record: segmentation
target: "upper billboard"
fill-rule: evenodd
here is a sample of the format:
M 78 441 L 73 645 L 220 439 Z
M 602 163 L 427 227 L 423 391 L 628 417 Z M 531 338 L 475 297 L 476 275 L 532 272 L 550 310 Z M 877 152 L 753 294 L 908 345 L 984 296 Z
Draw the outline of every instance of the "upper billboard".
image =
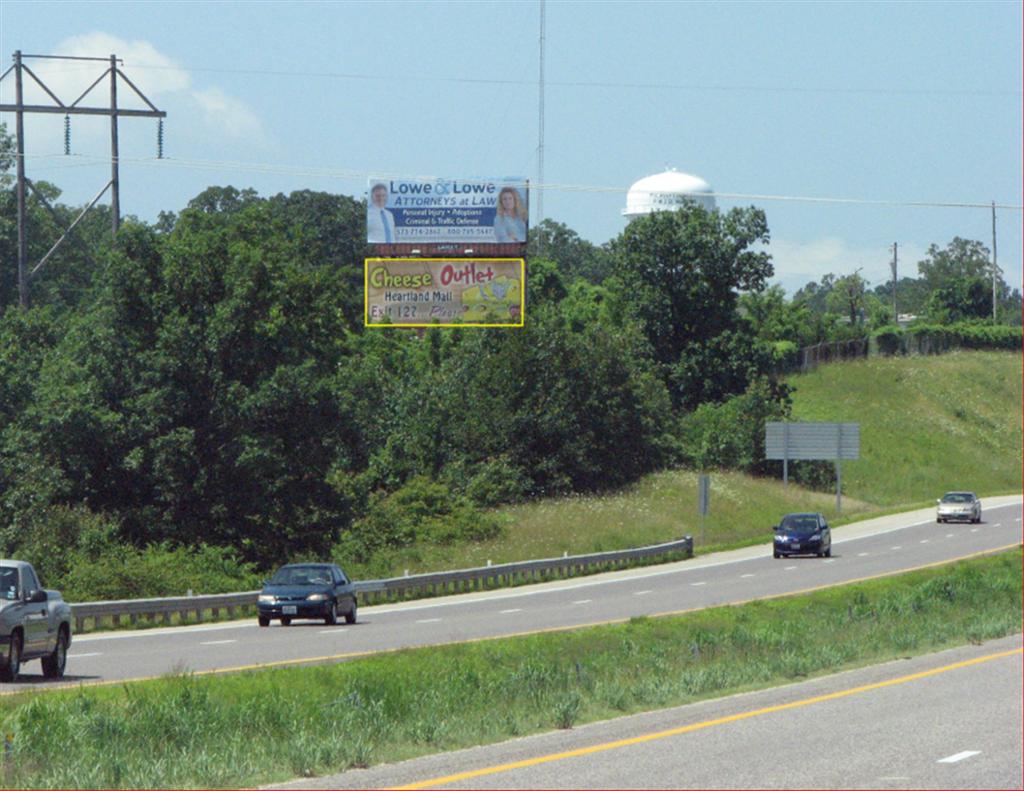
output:
M 378 245 L 438 244 L 525 244 L 527 239 L 528 215 L 528 192 L 524 178 L 460 180 L 438 179 L 430 180 L 371 178 L 368 185 L 367 216 L 367 242 Z

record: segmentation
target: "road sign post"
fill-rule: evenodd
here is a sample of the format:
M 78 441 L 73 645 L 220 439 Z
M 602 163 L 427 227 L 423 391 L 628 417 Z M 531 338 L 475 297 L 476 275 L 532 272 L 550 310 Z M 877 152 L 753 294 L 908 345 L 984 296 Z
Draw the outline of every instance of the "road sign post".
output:
M 709 512 L 710 484 L 710 476 L 707 474 L 700 474 L 698 481 L 698 511 L 700 518 L 700 526 L 701 544 L 704 545 L 704 541 L 705 535 L 704 531 L 705 519 Z

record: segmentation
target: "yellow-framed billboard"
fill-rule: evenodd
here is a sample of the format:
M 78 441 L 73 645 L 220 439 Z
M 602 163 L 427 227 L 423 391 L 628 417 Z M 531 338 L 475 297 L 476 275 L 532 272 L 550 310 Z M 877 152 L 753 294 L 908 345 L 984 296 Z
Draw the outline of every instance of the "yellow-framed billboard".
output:
M 522 327 L 524 323 L 525 299 L 525 261 L 521 258 L 366 258 L 364 264 L 364 321 L 366 327 L 422 327 L 445 326 L 474 327 Z

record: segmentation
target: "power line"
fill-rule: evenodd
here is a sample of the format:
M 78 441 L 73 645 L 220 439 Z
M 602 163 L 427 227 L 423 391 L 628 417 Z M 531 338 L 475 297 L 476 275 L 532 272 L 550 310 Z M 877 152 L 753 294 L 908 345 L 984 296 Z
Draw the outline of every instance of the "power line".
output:
M 549 81 L 545 84 L 554 87 L 571 88 L 636 89 L 719 92 L 754 92 L 808 94 L 958 96 L 1021 96 L 1024 91 L 1018 90 L 934 88 L 803 86 L 639 82 L 593 81 L 573 80 Z M 534 87 L 536 82 L 524 79 L 506 79 L 474 77 L 416 75 L 385 75 L 353 72 L 289 71 L 262 69 L 240 69 L 201 67 L 183 67 L 163 65 L 132 64 L 133 68 L 154 70 L 213 73 L 293 78 L 298 77 L 383 82 L 414 83 L 445 83 Z
M 280 164 L 211 160 L 183 159 L 165 156 L 161 158 L 132 158 L 121 156 L 120 162 L 144 165 L 175 166 L 184 169 L 246 172 L 352 180 L 365 180 L 374 177 L 415 180 L 435 180 L 437 175 L 429 175 L 336 168 L 295 166 Z M 1024 205 L 994 202 L 904 200 L 790 195 L 715 191 L 704 193 L 717 199 L 777 201 L 826 204 L 887 206 L 903 208 L 935 208 L 990 209 L 1024 211 Z M 530 183 L 530 189 L 551 192 L 592 193 L 627 193 L 628 186 L 591 185 L 564 183 Z M 54 153 L 50 154 L 34 154 L 33 158 L 68 160 L 68 155 Z M 104 160 L 100 157 L 84 154 L 71 154 L 71 158 Z M 475 183 L 473 178 L 462 178 L 465 183 Z

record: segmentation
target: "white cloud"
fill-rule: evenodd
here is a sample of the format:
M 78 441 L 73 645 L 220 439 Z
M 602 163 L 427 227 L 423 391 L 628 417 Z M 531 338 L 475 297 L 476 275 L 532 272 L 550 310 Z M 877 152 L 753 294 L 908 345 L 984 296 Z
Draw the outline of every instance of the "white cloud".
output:
M 192 96 L 203 111 L 206 121 L 229 136 L 241 139 L 263 138 L 263 129 L 259 117 L 243 102 L 227 95 L 217 88 L 193 91 Z
M 265 136 L 261 119 L 246 103 L 215 86 L 196 87 L 194 79 L 186 69 L 147 41 L 129 41 L 99 31 L 66 39 L 53 48 L 56 54 L 80 57 L 103 58 L 116 53 L 123 72 L 156 107 L 167 112 L 179 130 L 187 124 L 194 125 L 197 139 L 214 132 L 228 139 L 262 140 Z M 25 60 L 26 64 L 64 104 L 75 102 L 99 77 L 100 79 L 78 106 L 109 106 L 109 77 L 104 76 L 109 64 L 98 61 Z M 62 138 L 59 115 L 31 115 L 25 119 L 28 126 L 26 137 L 29 153 L 55 153 Z M 72 122 L 74 148 L 80 152 L 110 138 L 107 119 L 77 115 Z M 126 82 L 118 80 L 118 105 L 130 109 L 148 109 L 145 103 Z M 24 81 L 26 103 L 53 105 L 53 101 L 29 75 Z M 0 94 L 5 102 L 14 100 L 14 80 L 10 77 L 0 84 Z

